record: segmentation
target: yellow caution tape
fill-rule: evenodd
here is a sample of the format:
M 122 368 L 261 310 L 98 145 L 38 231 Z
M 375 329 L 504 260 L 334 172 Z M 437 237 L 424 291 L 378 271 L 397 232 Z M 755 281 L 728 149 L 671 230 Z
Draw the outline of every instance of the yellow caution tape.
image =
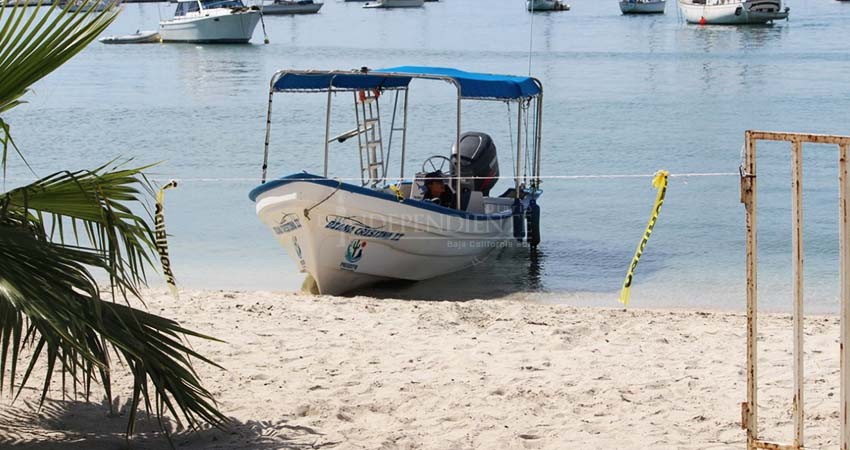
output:
M 174 276 L 171 267 L 168 251 L 167 236 L 165 227 L 163 201 L 164 193 L 166 189 L 177 187 L 177 181 L 173 180 L 161 187 L 156 196 L 155 217 L 155 245 L 160 257 L 164 277 L 171 293 L 176 300 L 180 300 Z
M 390 190 L 394 192 L 396 195 L 399 202 L 403 201 L 404 200 L 404 196 L 402 191 L 401 190 L 398 185 L 389 185 Z
M 630 290 L 633 279 L 635 269 L 649 239 L 660 212 L 666 192 L 668 181 L 668 171 L 660 170 L 655 173 L 652 182 L 652 186 L 658 190 L 653 210 L 643 237 L 636 250 L 627 273 L 621 292 L 619 300 L 624 306 L 628 306 L 630 298 Z

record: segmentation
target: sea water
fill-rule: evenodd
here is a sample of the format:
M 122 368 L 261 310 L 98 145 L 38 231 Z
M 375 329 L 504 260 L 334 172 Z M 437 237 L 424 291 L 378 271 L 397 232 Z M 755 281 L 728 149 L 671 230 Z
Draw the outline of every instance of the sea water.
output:
M 537 254 L 516 248 L 462 274 L 415 284 L 390 285 L 381 295 L 436 297 L 462 291 L 483 298 L 516 292 L 541 293 L 545 299 L 614 306 L 634 250 L 642 236 L 656 195 L 648 177 L 604 177 L 611 175 L 650 175 L 662 168 L 674 174 L 717 173 L 701 177 L 671 177 L 661 215 L 635 274 L 631 303 L 636 306 L 742 309 L 745 301 L 745 228 L 737 175 L 745 130 L 758 129 L 847 134 L 850 99 L 850 5 L 830 0 L 790 1 L 791 19 L 770 26 L 706 27 L 685 24 L 671 1 L 665 15 L 621 16 L 616 0 L 573 0 L 572 11 L 529 15 L 522 0 L 446 0 L 409 10 L 365 10 L 359 3 L 328 1 L 318 15 L 264 17 L 270 44 L 263 45 L 263 29 L 258 26 L 250 45 L 104 45 L 97 42 L 33 88 L 26 104 L 5 115 L 18 144 L 39 176 L 63 169 L 94 168 L 117 157 L 132 158 L 131 165 L 160 163 L 149 172 L 157 185 L 177 178 L 180 187 L 165 194 L 173 269 L 180 286 L 217 289 L 297 290 L 303 277 L 256 216 L 248 194 L 260 179 L 269 79 L 280 68 L 344 69 L 406 65 L 449 66 L 467 70 L 515 74 L 531 73 L 544 82 L 543 176 L 601 176 L 544 180 L 542 201 L 542 243 Z M 837 149 L 806 146 L 804 158 L 806 290 L 808 311 L 836 312 L 838 301 Z M 759 236 L 761 301 L 768 309 L 787 310 L 791 300 L 791 214 L 789 145 L 759 145 Z M 321 170 L 325 95 L 276 96 L 270 162 L 271 176 Z M 407 176 L 429 155 L 449 155 L 454 133 L 454 97 L 449 84 L 418 82 L 411 89 Z M 464 129 L 491 133 L 501 154 L 502 174 L 510 174 L 515 110 L 500 102 L 464 105 Z M 172 16 L 173 4 L 129 4 L 105 35 L 157 28 L 158 20 Z M 331 147 L 331 175 L 358 177 L 356 146 Z M 353 128 L 352 98 L 341 93 L 334 98 L 332 134 Z M 32 178 L 19 161 L 11 162 L 5 189 Z

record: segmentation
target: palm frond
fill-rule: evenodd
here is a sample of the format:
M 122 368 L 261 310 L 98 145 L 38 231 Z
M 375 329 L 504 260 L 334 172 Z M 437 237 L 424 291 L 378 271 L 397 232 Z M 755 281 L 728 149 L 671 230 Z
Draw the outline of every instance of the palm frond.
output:
M 147 408 L 151 408 L 151 397 L 158 412 L 163 408 L 177 418 L 183 417 L 192 428 L 203 422 L 221 427 L 228 420 L 217 409 L 211 394 L 204 389 L 191 365 L 193 359 L 216 365 L 190 348 L 184 341 L 184 336 L 213 339 L 181 327 L 176 322 L 122 304 L 104 300 L 91 269 L 103 270 L 109 275 L 114 296 L 139 296 L 139 286 L 144 284 L 144 266 L 151 264 L 154 248 L 152 231 L 145 220 L 134 213 L 154 193 L 140 171 L 148 167 L 128 168 L 118 165 L 100 167 L 92 171 L 60 172 L 0 195 L 0 364 L 0 368 L 12 367 L 9 386 L 15 386 L 14 367 L 22 348 L 29 344 L 33 350 L 17 392 L 29 381 L 36 360 L 44 356 L 48 367 L 42 396 L 46 395 L 49 380 L 57 368 L 68 374 L 75 386 L 82 384 L 88 393 L 93 378 L 97 377 L 110 393 L 110 366 L 107 349 L 112 348 L 127 365 L 134 375 L 134 404 L 138 405 L 143 397 Z M 135 415 L 132 411 L 127 433 L 132 433 Z M 0 386 L 6 385 L 0 369 Z
M 170 412 L 178 420 L 182 415 L 192 428 L 203 421 L 220 427 L 228 420 L 217 409 L 210 393 L 204 389 L 191 365 L 191 358 L 216 365 L 190 348 L 183 340 L 183 335 L 207 339 L 211 338 L 184 328 L 175 322 L 125 305 L 100 299 L 97 285 L 86 266 L 103 267 L 108 264 L 101 253 L 88 249 L 58 244 L 41 239 L 24 230 L 3 224 L 0 228 L 0 303 L 0 335 L 2 339 L 0 366 L 7 366 L 6 355 L 12 356 L 11 365 L 31 336 L 34 341 L 30 362 L 18 387 L 18 393 L 29 380 L 36 360 L 45 354 L 47 364 L 42 399 L 46 395 L 52 374 L 57 367 L 69 373 L 75 386 L 83 383 L 87 391 L 96 368 L 103 384 L 109 387 L 107 346 L 112 347 L 133 372 L 135 393 L 167 405 Z M 132 432 L 133 419 L 128 425 L 128 432 Z M 14 370 L 9 383 L 14 385 Z M 26 329 L 21 314 L 27 318 Z M 0 372 L 0 383 L 4 381 Z
M 2 175 L 5 180 L 7 162 L 8 148 L 11 146 L 32 173 L 35 173 L 15 143 L 10 132 L 10 126 L 0 117 L 0 145 L 2 145 L 2 151 L 0 151 L 0 168 L 2 168 Z
M 58 172 L 35 182 L 0 195 L 0 213 L 7 211 L 23 223 L 50 231 L 46 238 L 56 239 L 61 243 L 71 240 L 76 245 L 87 245 L 106 256 L 108 264 L 103 268 L 109 275 L 111 283 L 120 289 L 122 295 L 130 294 L 138 295 L 137 289 L 145 280 L 145 265 L 151 263 L 149 253 L 154 247 L 151 229 L 144 218 L 137 216 L 131 208 L 135 204 L 137 209 L 145 206 L 141 195 L 152 196 L 152 189 L 140 173 L 149 166 L 138 168 L 123 168 L 119 165 L 108 169 L 105 165 L 90 171 Z

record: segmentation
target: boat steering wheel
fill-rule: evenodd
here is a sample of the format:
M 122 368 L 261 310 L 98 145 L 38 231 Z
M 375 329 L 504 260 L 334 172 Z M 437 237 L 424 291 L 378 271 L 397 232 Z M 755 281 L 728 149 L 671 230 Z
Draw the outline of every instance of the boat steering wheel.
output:
M 422 171 L 428 173 L 439 171 L 444 173 L 443 168 L 447 166 L 451 168 L 451 163 L 450 159 L 444 156 L 440 155 L 435 155 L 426 159 L 423 163 L 422 167 Z

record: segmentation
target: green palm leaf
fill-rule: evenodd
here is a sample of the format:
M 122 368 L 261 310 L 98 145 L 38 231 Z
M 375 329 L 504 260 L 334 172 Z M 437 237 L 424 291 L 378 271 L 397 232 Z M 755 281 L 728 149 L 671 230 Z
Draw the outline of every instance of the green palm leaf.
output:
M 77 245 L 84 241 L 96 250 L 110 255 L 107 271 L 114 282 L 120 281 L 124 274 L 132 283 L 118 283 L 118 287 L 137 295 L 135 286 L 144 281 L 144 262 L 150 262 L 147 252 L 153 247 L 152 231 L 144 219 L 135 215 L 127 203 L 144 204 L 140 196 L 140 188 L 149 196 L 153 193 L 148 184 L 137 178 L 146 167 L 135 169 L 114 168 L 108 171 L 103 166 L 92 171 L 68 172 L 56 173 L 32 184 L 8 192 L 0 197 L 0 210 L 7 210 L 23 215 L 21 219 L 45 228 L 50 225 L 50 238 L 55 237 L 64 243 L 66 237 L 65 228 L 72 227 L 72 237 Z M 30 210 L 36 211 L 39 217 L 30 217 L 22 214 Z M 84 230 L 85 234 L 81 238 L 79 230 Z
M 147 222 L 133 213 L 133 204 L 138 210 L 152 193 L 139 168 L 102 167 L 92 171 L 58 173 L 0 195 L 0 357 L 0 385 L 5 385 L 3 368 L 12 367 L 9 385 L 13 387 L 16 360 L 22 348 L 28 344 L 35 350 L 17 392 L 28 382 L 35 361 L 42 356 L 47 357 L 48 367 L 43 394 L 45 395 L 54 367 L 68 372 L 75 384 L 82 383 L 88 393 L 93 377 L 98 377 L 110 393 L 110 365 L 106 349 L 112 347 L 134 374 L 134 407 L 144 399 L 146 407 L 184 417 L 191 428 L 203 422 L 221 426 L 228 420 L 217 409 L 210 393 L 203 388 L 191 365 L 191 358 L 214 364 L 188 346 L 181 336 L 208 337 L 180 327 L 176 322 L 103 299 L 92 269 L 100 269 L 109 275 L 114 296 L 138 295 L 138 290 L 144 282 L 143 266 L 150 263 L 153 249 L 153 234 Z M 136 415 L 133 408 L 127 433 L 132 431 Z

